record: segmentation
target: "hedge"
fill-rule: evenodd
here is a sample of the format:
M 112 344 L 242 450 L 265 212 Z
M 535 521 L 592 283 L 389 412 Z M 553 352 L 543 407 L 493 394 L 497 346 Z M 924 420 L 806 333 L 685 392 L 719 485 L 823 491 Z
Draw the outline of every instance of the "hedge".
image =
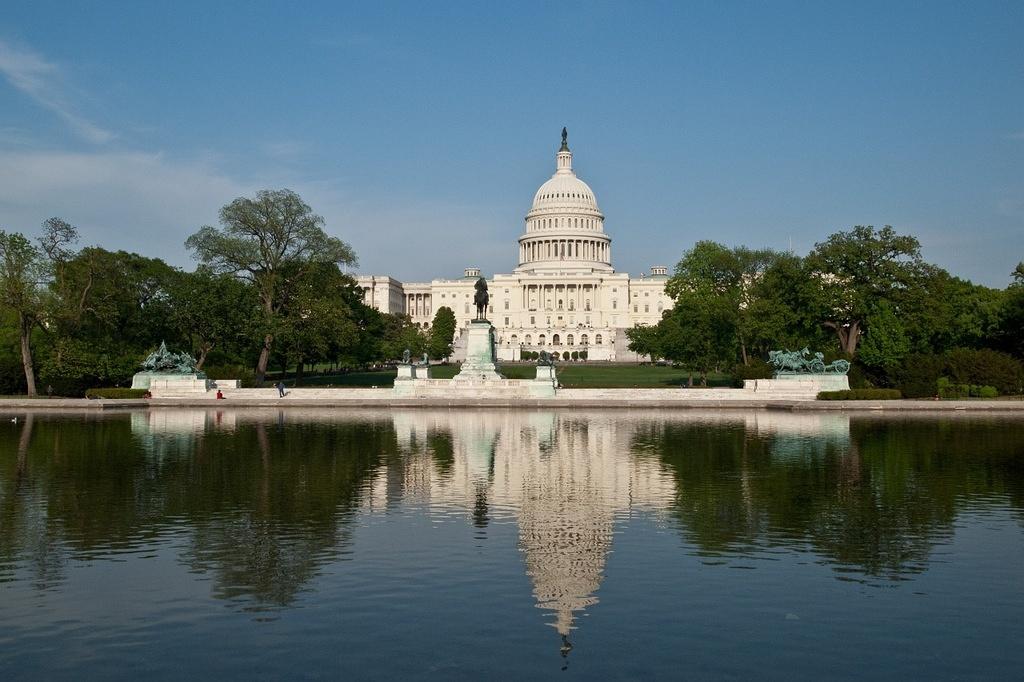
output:
M 901 399 L 902 395 L 900 391 L 896 389 L 871 388 L 856 389 L 818 392 L 817 400 L 890 400 Z
M 148 391 L 144 389 L 118 388 L 90 388 L 85 393 L 86 397 L 92 399 L 104 398 L 109 399 L 132 399 L 145 397 Z

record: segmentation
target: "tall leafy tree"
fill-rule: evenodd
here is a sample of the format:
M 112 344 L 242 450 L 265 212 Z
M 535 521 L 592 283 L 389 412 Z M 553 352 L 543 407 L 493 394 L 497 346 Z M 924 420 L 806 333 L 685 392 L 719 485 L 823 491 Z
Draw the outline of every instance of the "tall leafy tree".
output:
M 37 323 L 41 308 L 41 288 L 44 278 L 44 267 L 40 251 L 24 235 L 0 230 L 0 302 L 16 315 L 19 336 L 21 359 L 29 397 L 36 395 L 35 371 L 31 346 L 32 332 Z
M 835 233 L 816 245 L 806 260 L 815 311 L 822 325 L 835 333 L 841 350 L 850 355 L 855 354 L 867 319 L 877 302 L 885 300 L 898 307 L 899 300 L 908 290 L 920 285 L 924 270 L 918 239 L 912 236 L 897 234 L 890 225 L 877 230 L 872 226 L 855 226 L 851 231 Z
M 323 231 L 324 222 L 293 190 L 260 190 L 255 198 L 239 197 L 220 210 L 220 229 L 206 225 L 187 239 L 186 244 L 198 260 L 216 272 L 235 275 L 253 283 L 258 293 L 264 316 L 263 342 L 256 368 L 256 381 L 261 384 L 266 373 L 274 338 L 274 329 L 279 324 L 283 305 L 292 297 L 298 284 L 311 268 L 319 264 L 355 265 L 357 258 L 349 245 Z
M 202 368 L 213 349 L 224 350 L 244 343 L 246 333 L 251 329 L 253 318 L 258 306 L 252 286 L 230 275 L 218 275 L 203 266 L 192 273 L 177 273 L 170 286 L 170 315 L 178 333 L 188 342 L 197 361 L 197 368 Z
M 700 241 L 686 253 L 677 265 L 673 277 L 666 283 L 666 292 L 676 300 L 685 295 L 714 299 L 719 322 L 731 327 L 742 363 L 748 364 L 751 345 L 757 343 L 759 335 L 764 333 L 764 316 L 768 311 L 770 299 L 759 300 L 760 288 L 756 285 L 764 273 L 781 255 L 766 249 L 754 250 L 743 246 L 732 248 L 710 241 Z
M 454 312 L 448 306 L 441 306 L 436 311 L 430 330 L 429 353 L 431 358 L 438 360 L 448 357 L 452 354 L 454 338 L 457 324 Z

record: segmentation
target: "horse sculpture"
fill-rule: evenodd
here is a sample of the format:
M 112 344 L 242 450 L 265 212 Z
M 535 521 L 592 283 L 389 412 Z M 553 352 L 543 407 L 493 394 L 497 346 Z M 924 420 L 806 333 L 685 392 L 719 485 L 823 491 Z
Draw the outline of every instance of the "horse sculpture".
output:
M 474 298 L 477 313 L 476 320 L 485 321 L 489 300 L 487 284 L 486 280 L 480 276 L 475 285 L 476 292 Z
M 826 365 L 823 360 L 824 356 L 821 352 L 816 352 L 812 355 L 806 347 L 799 351 L 769 351 L 769 362 L 776 368 L 776 374 L 847 374 L 851 364 L 845 360 L 840 359 Z

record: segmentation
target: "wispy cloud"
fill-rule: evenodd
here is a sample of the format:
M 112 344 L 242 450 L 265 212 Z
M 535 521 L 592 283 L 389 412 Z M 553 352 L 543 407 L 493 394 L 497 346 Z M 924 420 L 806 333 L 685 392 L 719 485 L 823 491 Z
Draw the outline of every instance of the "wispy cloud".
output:
M 1008 135 L 1008 139 L 1019 141 L 1024 141 L 1024 130 L 1012 133 Z
M 114 134 L 95 124 L 78 113 L 68 99 L 60 67 L 32 51 L 15 47 L 0 39 L 0 72 L 13 87 L 26 94 L 38 104 L 56 114 L 62 119 L 80 136 L 88 141 L 98 144 L 105 143 L 113 139 Z

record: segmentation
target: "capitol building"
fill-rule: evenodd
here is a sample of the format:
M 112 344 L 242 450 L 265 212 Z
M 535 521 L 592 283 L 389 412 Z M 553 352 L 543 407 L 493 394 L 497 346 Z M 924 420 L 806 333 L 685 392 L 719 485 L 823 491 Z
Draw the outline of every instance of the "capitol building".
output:
M 573 170 L 573 157 L 563 128 L 562 143 L 556 155 L 556 172 L 538 188 L 525 219 L 525 232 L 517 239 L 517 265 L 510 274 L 495 274 L 487 280 L 490 299 L 488 318 L 494 326 L 498 360 L 519 360 L 523 351 L 573 352 L 586 350 L 588 360 L 635 360 L 637 356 L 628 350 L 625 330 L 638 324 L 655 325 L 672 302 L 663 289 L 668 278 L 666 266 L 652 266 L 649 275 L 634 277 L 615 271 L 612 265 L 611 238 L 604 230 L 604 216 L 591 189 Z M 481 270 L 470 267 L 457 279 L 437 279 L 423 283 L 404 283 L 386 275 L 357 276 L 366 303 L 383 312 L 408 315 L 417 326 L 428 328 L 438 307 L 446 306 L 454 311 L 460 332 L 475 316 L 474 287 Z M 454 357 L 459 360 L 464 352 L 457 331 Z

